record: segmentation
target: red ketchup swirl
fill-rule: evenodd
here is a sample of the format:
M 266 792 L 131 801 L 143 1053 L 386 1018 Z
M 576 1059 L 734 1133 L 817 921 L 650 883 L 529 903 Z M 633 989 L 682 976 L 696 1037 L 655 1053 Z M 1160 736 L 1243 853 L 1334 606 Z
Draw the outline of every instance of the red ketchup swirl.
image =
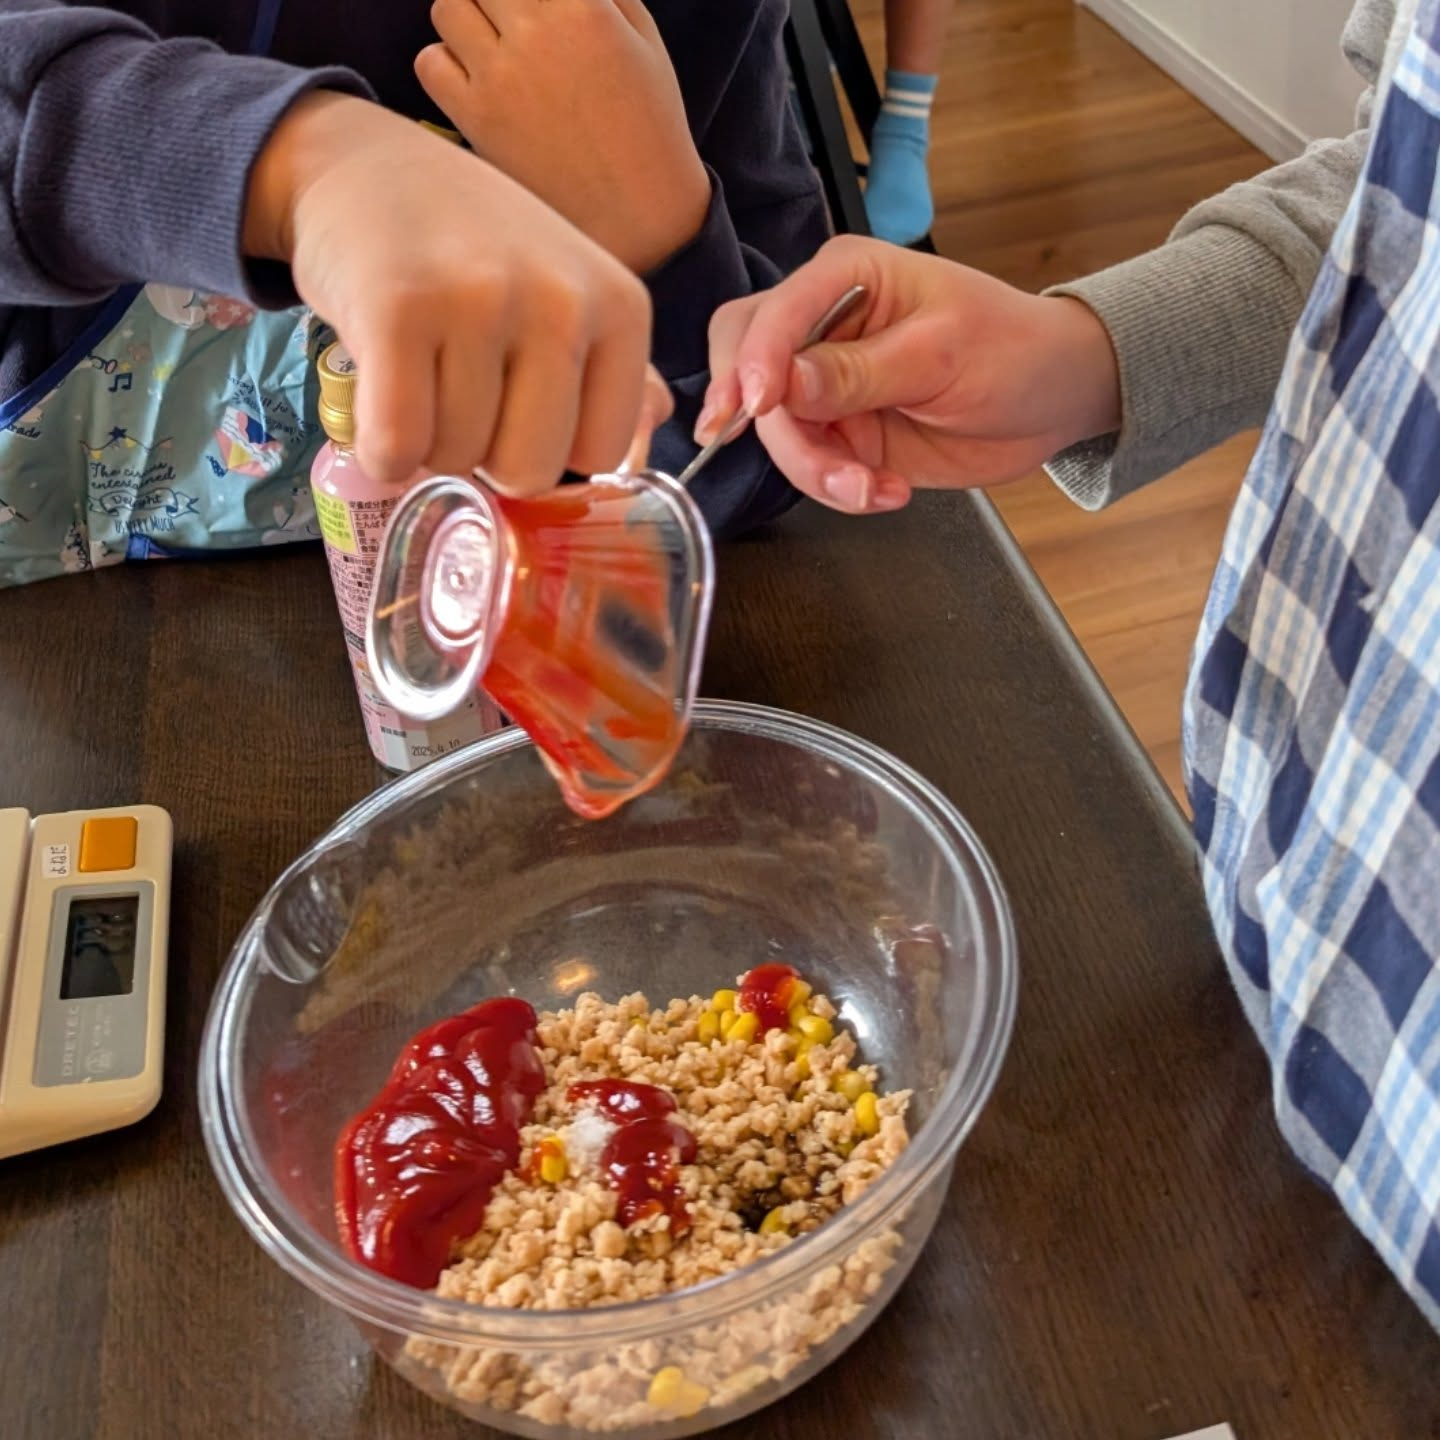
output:
M 762 1032 L 789 1027 L 789 1010 L 795 999 L 795 988 L 800 978 L 798 972 L 791 966 L 779 963 L 772 963 L 754 967 L 742 978 L 738 1000 L 739 1009 L 757 1015 Z
M 626 1228 L 644 1219 L 663 1214 L 670 1217 L 670 1234 L 679 1237 L 691 1227 L 679 1183 L 678 1166 L 695 1161 L 697 1150 L 696 1137 L 675 1118 L 676 1101 L 669 1092 L 650 1084 L 620 1080 L 593 1080 L 571 1084 L 567 1093 L 572 1104 L 590 1104 L 617 1126 L 603 1150 L 600 1163 L 618 1197 L 618 1216 Z
M 433 1288 L 450 1259 L 452 1244 L 479 1229 L 493 1188 L 520 1159 L 520 1133 L 547 1081 L 535 1046 L 536 1014 L 530 1005 L 515 998 L 490 999 L 459 1015 L 437 1022 L 410 1039 L 377 1098 L 346 1125 L 335 1146 L 335 1209 L 341 1242 L 353 1257 L 376 1271 L 419 1288 Z

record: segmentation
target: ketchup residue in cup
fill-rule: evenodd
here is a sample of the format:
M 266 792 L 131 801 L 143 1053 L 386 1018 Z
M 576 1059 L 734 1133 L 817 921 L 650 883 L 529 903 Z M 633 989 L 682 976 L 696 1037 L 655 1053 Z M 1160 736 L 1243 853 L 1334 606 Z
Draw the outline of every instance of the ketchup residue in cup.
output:
M 742 978 L 738 1000 L 739 1010 L 754 1013 L 759 1019 L 761 1031 L 787 1028 L 789 1024 L 789 1010 L 794 1001 L 795 987 L 800 978 L 798 972 L 791 966 L 779 963 L 771 963 L 755 967 Z
M 586 819 L 604 818 L 664 776 L 685 735 L 682 660 L 670 617 L 671 559 L 633 523 L 635 496 L 628 488 L 594 483 L 527 500 L 497 497 L 494 502 L 507 523 L 514 565 L 508 602 L 483 679 L 484 690 L 533 738 L 571 808 Z
M 536 1046 L 536 1014 L 528 1003 L 511 997 L 489 1000 L 422 1030 L 405 1046 L 380 1094 L 346 1126 L 335 1146 L 335 1208 L 341 1243 L 355 1259 L 387 1276 L 421 1288 L 433 1288 L 450 1259 L 452 1244 L 479 1229 L 494 1186 L 519 1162 L 521 1130 L 547 1082 Z
M 670 1234 L 679 1237 L 691 1227 L 678 1181 L 678 1165 L 694 1162 L 697 1151 L 696 1137 L 675 1118 L 676 1101 L 669 1092 L 650 1084 L 621 1080 L 577 1081 L 566 1092 L 571 1103 L 592 1105 L 617 1126 L 601 1155 L 601 1166 L 617 1194 L 619 1221 L 626 1228 L 648 1217 L 664 1214 L 670 1217 Z

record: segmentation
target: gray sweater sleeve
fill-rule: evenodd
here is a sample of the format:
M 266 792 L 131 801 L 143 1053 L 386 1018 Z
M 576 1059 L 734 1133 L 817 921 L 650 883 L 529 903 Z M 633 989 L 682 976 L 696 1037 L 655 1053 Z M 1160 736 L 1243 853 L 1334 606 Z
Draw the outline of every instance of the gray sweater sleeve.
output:
M 1201 203 L 1183 218 L 1166 244 L 1148 254 L 1047 292 L 1082 300 L 1106 326 L 1118 359 L 1122 401 L 1121 431 L 1071 448 L 1052 458 L 1046 469 L 1065 492 L 1085 509 L 1097 510 L 1265 418 L 1281 372 L 1291 333 L 1357 181 L 1368 145 L 1370 114 L 1395 10 L 1394 0 L 1359 0 L 1344 32 L 1344 53 L 1368 84 L 1357 111 L 1357 130 L 1345 139 L 1318 142 L 1297 158 Z
M 157 279 L 284 304 L 291 298 L 284 266 L 253 270 L 242 258 L 240 239 L 249 170 L 279 119 L 299 96 L 318 85 L 366 94 L 364 83 L 345 70 L 302 70 L 267 59 L 233 55 L 196 38 L 161 40 L 140 21 L 113 10 L 44 0 L 0 0 L 0 304 L 50 306 L 90 303 L 126 283 Z

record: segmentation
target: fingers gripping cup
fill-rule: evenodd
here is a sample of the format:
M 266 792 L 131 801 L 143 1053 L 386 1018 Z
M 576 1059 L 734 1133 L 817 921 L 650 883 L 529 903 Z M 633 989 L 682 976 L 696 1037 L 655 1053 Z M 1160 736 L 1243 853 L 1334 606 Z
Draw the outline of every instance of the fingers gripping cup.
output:
M 713 590 L 713 558 L 705 523 L 683 487 L 657 471 L 605 476 L 526 500 L 502 496 L 480 481 L 438 476 L 412 488 L 393 515 L 381 551 L 369 616 L 366 647 L 377 686 L 390 705 L 415 719 L 430 720 L 449 714 L 482 689 L 532 737 L 571 808 L 586 818 L 603 818 L 662 778 L 684 737 L 696 695 Z

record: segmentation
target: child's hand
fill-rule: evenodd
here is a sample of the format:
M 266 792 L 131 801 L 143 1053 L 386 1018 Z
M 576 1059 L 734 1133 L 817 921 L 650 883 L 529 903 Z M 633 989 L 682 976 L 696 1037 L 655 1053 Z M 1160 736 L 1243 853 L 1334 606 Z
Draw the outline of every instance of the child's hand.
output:
M 676 76 L 654 22 L 638 0 L 437 0 L 431 14 L 442 43 L 425 48 L 416 59 L 416 72 L 427 92 L 480 154 L 527 187 L 640 274 L 656 267 L 696 236 L 709 209 L 710 183 L 691 137 Z
M 854 512 L 895 509 L 907 502 L 912 487 L 971 487 L 1019 478 L 1072 443 L 1117 429 L 1120 417 L 1119 375 L 1108 335 L 1094 314 L 1077 301 L 1031 296 L 972 269 L 875 241 L 840 238 L 773 290 L 722 307 L 711 322 L 711 383 L 696 439 L 707 440 L 725 415 L 742 403 L 759 418 L 757 428 L 774 461 L 800 490 L 838 509 Z M 854 283 L 869 287 L 867 311 L 848 327 L 855 336 L 794 353 L 806 331 Z
M 609 470 L 670 410 L 669 392 L 647 368 L 650 338 L 649 302 L 643 286 L 610 256 L 496 169 L 412 123 L 363 100 L 323 93 L 304 98 L 285 116 L 252 172 L 244 231 L 246 254 L 289 261 L 299 295 L 342 334 L 360 369 L 356 416 L 357 449 L 364 469 L 383 480 L 404 481 L 419 468 L 462 475 L 481 465 L 508 491 L 527 494 L 554 485 L 566 468 L 586 473 Z

